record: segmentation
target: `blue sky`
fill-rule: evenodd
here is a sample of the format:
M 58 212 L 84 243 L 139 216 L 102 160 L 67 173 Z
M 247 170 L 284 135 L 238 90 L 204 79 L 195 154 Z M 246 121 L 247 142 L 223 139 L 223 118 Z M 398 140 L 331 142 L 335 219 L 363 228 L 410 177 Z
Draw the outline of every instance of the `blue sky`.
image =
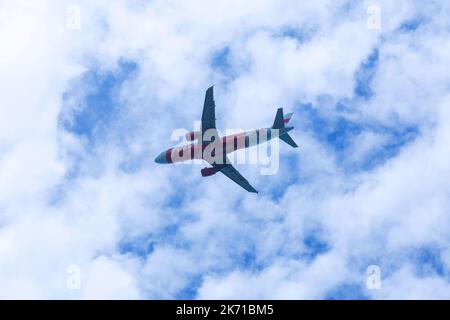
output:
M 0 297 L 188 299 L 235 298 L 343 299 L 448 298 L 450 266 L 448 203 L 448 171 L 446 161 L 449 155 L 448 79 L 448 7 L 436 0 L 426 4 L 418 1 L 379 1 L 381 28 L 370 28 L 367 8 L 374 3 L 345 1 L 339 5 L 326 0 L 298 3 L 271 1 L 236 3 L 230 0 L 209 4 L 198 10 L 199 2 L 175 1 L 179 10 L 164 2 L 76 3 L 82 13 L 80 27 L 55 33 L 69 4 L 49 5 L 48 11 L 32 4 L 28 13 L 19 5 L 3 5 L 1 12 L 8 12 L 7 27 L 15 32 L 9 46 L 0 56 L 6 63 L 16 56 L 23 66 L 3 70 L 0 85 L 11 113 L 4 113 L 0 139 L 0 281 L 5 284 L 0 291 Z M 205 90 L 214 83 L 217 124 L 221 129 L 266 127 L 271 125 L 277 106 L 294 112 L 292 135 L 301 148 L 294 150 L 280 143 L 280 165 L 277 175 L 261 176 L 258 164 L 237 167 L 260 192 L 257 196 L 247 194 L 223 176 L 200 177 L 201 165 L 161 166 L 152 162 L 156 155 L 174 144 L 169 135 L 177 128 L 191 129 L 201 114 Z M 366 285 L 368 266 L 381 267 L 381 290 L 369 290 Z M 74 265 L 81 270 L 81 287 L 74 290 L 67 287 L 67 267 Z M 13 277 L 10 273 L 18 264 L 26 266 Z M 25 49 L 34 45 L 36 54 L 31 58 Z M 217 19 L 210 13 L 219 10 L 223 19 Z M 13 89 L 20 83 L 25 88 L 19 92 Z M 27 30 L 36 30 L 32 39 Z

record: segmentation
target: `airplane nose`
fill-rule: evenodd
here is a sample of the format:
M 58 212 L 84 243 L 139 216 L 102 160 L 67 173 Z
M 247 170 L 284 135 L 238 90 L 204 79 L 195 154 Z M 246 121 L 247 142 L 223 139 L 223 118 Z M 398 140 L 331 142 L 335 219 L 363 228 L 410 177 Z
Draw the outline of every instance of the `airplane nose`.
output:
M 165 152 L 161 152 L 155 159 L 155 162 L 159 164 L 163 164 L 167 163 L 166 159 Z

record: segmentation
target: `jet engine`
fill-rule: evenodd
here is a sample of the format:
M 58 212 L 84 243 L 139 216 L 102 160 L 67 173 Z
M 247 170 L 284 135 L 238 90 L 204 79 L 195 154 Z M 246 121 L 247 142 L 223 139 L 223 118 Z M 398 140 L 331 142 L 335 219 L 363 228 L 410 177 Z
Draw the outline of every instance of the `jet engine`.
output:
M 201 175 L 204 177 L 211 176 L 217 173 L 217 169 L 212 167 L 206 167 L 201 170 Z

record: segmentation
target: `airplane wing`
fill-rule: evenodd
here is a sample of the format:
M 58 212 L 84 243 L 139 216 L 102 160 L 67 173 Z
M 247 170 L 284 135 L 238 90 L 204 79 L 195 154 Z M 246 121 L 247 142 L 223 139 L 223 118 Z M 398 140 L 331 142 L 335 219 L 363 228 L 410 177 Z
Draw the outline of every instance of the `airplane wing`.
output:
M 213 93 L 213 86 L 209 87 L 206 92 L 204 105 L 201 122 L 202 122 L 202 134 L 204 134 L 206 130 L 211 129 L 216 129 L 215 109 L 215 105 Z
M 204 135 L 205 131 L 212 129 L 216 130 L 215 105 L 213 93 L 213 85 L 206 91 L 204 106 L 202 116 L 202 135 Z M 258 193 L 242 175 L 231 165 L 227 157 L 225 164 L 221 164 L 211 163 L 212 166 L 246 190 L 254 193 Z
M 242 187 L 243 188 L 249 192 L 256 193 L 258 193 L 258 191 L 254 189 L 246 179 L 230 164 L 224 164 L 226 165 L 221 165 L 219 166 L 223 166 L 219 171 Z

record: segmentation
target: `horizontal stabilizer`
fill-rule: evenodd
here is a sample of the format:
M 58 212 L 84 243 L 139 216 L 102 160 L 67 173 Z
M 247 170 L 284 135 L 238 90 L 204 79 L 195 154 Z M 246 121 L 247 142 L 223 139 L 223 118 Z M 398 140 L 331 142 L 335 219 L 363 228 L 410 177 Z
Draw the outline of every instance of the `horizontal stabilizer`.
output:
M 280 139 L 294 148 L 297 148 L 298 146 L 292 138 L 286 133 L 278 137 L 280 138 Z

